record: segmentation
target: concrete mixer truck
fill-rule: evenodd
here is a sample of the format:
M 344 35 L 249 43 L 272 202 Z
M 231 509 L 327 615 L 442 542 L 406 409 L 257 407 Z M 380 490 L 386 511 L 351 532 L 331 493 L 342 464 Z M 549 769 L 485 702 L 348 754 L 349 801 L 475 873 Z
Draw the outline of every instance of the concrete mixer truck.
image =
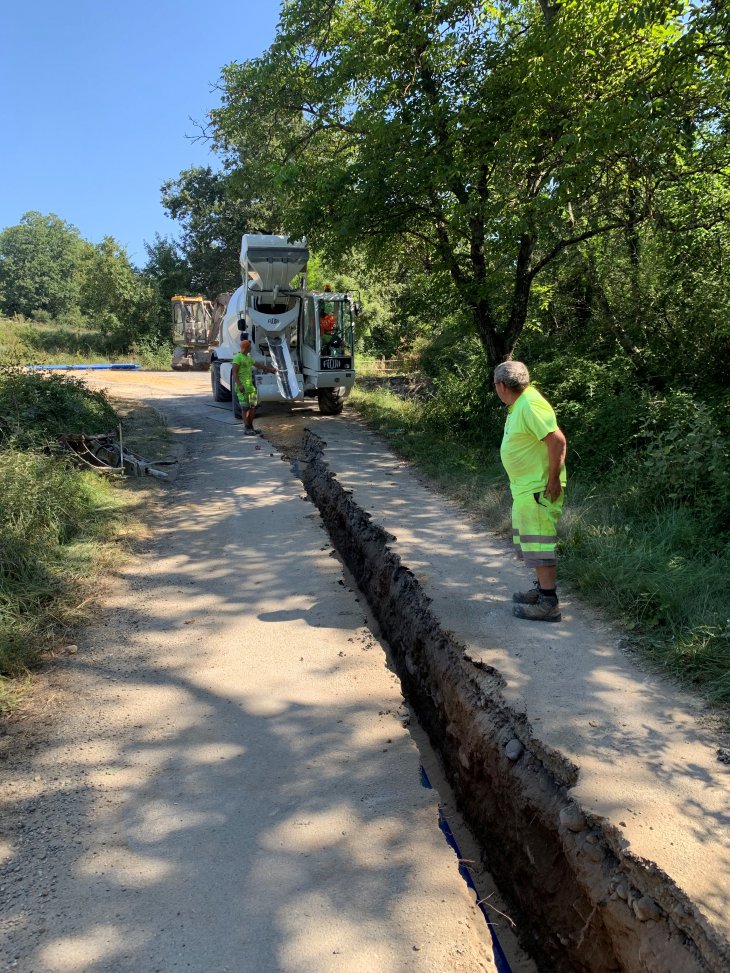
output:
M 243 235 L 240 256 L 243 284 L 231 296 L 221 326 L 219 343 L 211 351 L 211 382 L 214 399 L 219 402 L 231 402 L 234 415 L 240 416 L 238 397 L 231 392 L 232 357 L 240 350 L 241 336 L 251 340 L 253 358 L 276 366 L 277 374 L 254 373 L 259 403 L 300 401 L 306 398 L 316 398 L 322 414 L 333 415 L 341 413 L 345 399 L 354 385 L 354 320 L 358 307 L 355 296 L 347 293 L 315 292 L 306 290 L 307 245 L 302 242 L 290 242 L 286 237 L 274 235 Z

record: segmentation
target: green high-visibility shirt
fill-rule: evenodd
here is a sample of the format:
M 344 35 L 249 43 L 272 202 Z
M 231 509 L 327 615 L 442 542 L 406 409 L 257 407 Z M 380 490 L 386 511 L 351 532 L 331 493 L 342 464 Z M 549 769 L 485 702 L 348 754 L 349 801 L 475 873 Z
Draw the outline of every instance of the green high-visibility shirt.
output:
M 500 452 L 501 459 L 509 478 L 512 497 L 543 491 L 546 487 L 549 470 L 549 457 L 545 437 L 558 429 L 555 412 L 542 395 L 530 384 L 508 409 Z M 560 473 L 560 482 L 565 486 L 567 478 L 564 466 Z
M 238 377 L 241 384 L 246 390 L 251 391 L 255 389 L 252 374 L 255 363 L 252 357 L 239 351 L 232 359 L 232 365 L 238 365 Z

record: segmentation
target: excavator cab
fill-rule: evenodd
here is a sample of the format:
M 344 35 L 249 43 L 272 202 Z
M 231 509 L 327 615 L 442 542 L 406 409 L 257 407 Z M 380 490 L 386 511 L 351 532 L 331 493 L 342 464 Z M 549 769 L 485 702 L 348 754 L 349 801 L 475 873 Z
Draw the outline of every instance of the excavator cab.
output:
M 172 363 L 173 369 L 184 369 L 191 368 L 206 369 L 210 363 L 210 346 L 213 340 L 213 304 L 201 296 L 192 296 L 176 295 L 171 298 L 172 323 L 174 351 Z
M 302 367 L 309 390 L 306 394 L 315 394 L 318 398 L 320 410 L 323 414 L 334 415 L 341 413 L 345 398 L 354 383 L 354 331 L 353 320 L 358 305 L 352 294 L 325 292 L 306 292 L 302 293 L 302 312 L 300 326 Z
M 212 304 L 201 296 L 178 296 L 171 297 L 173 332 L 173 337 L 176 344 L 195 346 L 207 346 L 210 339 L 209 333 L 212 316 Z

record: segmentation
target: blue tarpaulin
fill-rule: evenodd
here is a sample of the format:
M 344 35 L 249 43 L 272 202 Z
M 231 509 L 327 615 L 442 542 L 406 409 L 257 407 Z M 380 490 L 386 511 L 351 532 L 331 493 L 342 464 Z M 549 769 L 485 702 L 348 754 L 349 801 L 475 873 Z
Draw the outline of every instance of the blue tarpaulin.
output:
M 33 365 L 27 367 L 38 370 L 138 370 L 142 367 L 138 364 L 124 363 L 113 364 L 109 363 L 104 364 L 57 364 Z

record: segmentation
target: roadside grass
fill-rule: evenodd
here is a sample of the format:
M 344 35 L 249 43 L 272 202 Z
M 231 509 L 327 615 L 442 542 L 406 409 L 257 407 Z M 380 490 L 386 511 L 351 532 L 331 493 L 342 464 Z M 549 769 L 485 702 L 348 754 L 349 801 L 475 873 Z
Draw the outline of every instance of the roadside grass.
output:
M 0 360 L 9 360 L 24 364 L 90 363 L 97 363 L 107 360 L 103 336 L 98 332 L 85 327 L 50 323 L 18 321 L 5 318 L 0 320 Z
M 171 370 L 171 347 L 142 344 L 133 345 L 130 352 L 122 354 L 109 350 L 108 338 L 100 332 L 84 325 L 59 323 L 18 321 L 0 317 L 0 363 L 23 365 L 42 365 L 124 363 L 138 364 L 145 370 Z
M 560 526 L 560 576 L 588 603 L 598 607 L 628 631 L 631 644 L 647 664 L 697 688 L 709 702 L 730 710 L 730 613 L 727 593 L 730 588 L 730 562 L 705 521 L 688 504 L 656 502 L 653 496 L 638 504 L 636 485 L 628 473 L 602 479 L 599 486 L 581 481 L 579 474 L 569 468 L 568 502 Z M 457 501 L 507 541 L 511 500 L 498 453 L 429 426 L 423 403 L 400 399 L 387 390 L 366 390 L 356 387 L 347 402 L 403 456 L 418 466 L 438 488 Z
M 131 491 L 124 480 L 111 480 L 76 467 L 56 449 L 59 433 L 104 432 L 117 427 L 120 417 L 104 393 L 89 390 L 80 379 L 55 373 L 44 375 L 12 367 L 0 369 L 0 554 L 0 711 L 14 707 L 29 684 L 28 671 L 45 652 L 57 650 L 72 639 L 74 628 L 90 616 L 99 587 L 99 579 L 126 555 L 128 541 L 138 534 L 136 508 L 148 501 L 148 491 L 157 487 L 151 482 L 135 480 Z M 129 409 L 123 418 L 126 442 L 135 450 L 137 442 L 165 444 L 166 435 L 160 415 L 151 411 Z
M 722 547 L 718 547 L 689 506 L 669 503 L 639 512 L 626 510 L 621 498 L 629 492 L 629 485 L 618 481 L 602 495 L 586 488 L 581 482 L 571 483 L 561 545 L 561 574 L 576 592 L 611 615 L 634 635 L 634 643 L 648 661 L 682 681 L 700 687 L 708 700 L 730 708 L 730 607 L 727 593 L 730 588 L 730 565 Z
M 93 473 L 77 470 L 66 461 L 32 450 L 11 449 L 0 451 L 0 494 L 3 498 L 0 514 L 0 676 L 21 677 L 39 655 L 68 634 L 74 624 L 84 617 L 83 608 L 92 583 L 112 553 L 110 544 L 121 527 L 126 498 L 122 491 Z

